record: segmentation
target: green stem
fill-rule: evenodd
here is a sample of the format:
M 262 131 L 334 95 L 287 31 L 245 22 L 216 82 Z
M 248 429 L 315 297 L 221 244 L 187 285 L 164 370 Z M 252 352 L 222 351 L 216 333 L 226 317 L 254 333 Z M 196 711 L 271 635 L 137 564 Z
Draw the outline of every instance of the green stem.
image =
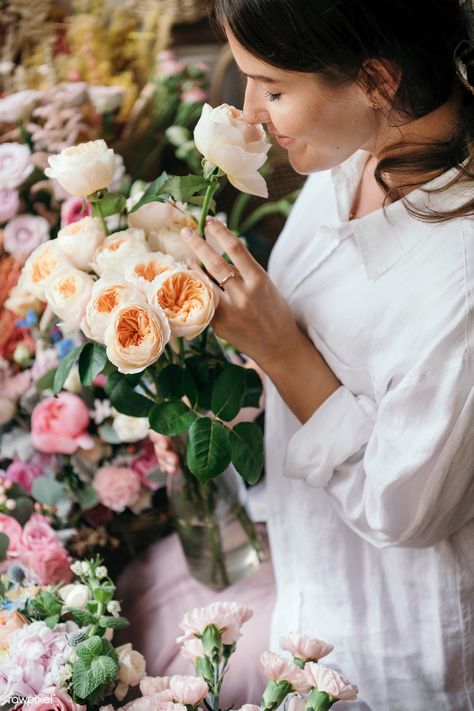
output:
M 208 492 L 204 492 L 204 510 L 212 554 L 212 565 L 211 580 L 217 585 L 221 584 L 225 587 L 229 587 L 230 583 L 227 571 L 225 557 L 222 545 L 222 540 L 220 532 L 219 525 L 215 512 L 215 498 L 210 496 L 211 492 L 209 491 L 209 495 L 206 495 Z
M 234 202 L 233 206 L 231 210 L 228 222 L 228 228 L 233 231 L 238 230 L 239 225 L 244 211 L 249 201 L 251 196 L 247 193 L 240 193 Z
M 97 613 L 96 612 L 97 619 L 96 623 L 92 626 L 90 631 L 89 633 L 89 637 L 90 637 L 94 636 L 98 628 L 99 624 L 100 616 L 101 618 L 104 608 L 104 606 L 102 602 L 98 602 Z
M 98 216 L 101 222 L 105 235 L 108 236 L 109 234 L 105 218 L 103 214 L 102 209 L 100 204 L 100 200 L 99 200 L 92 202 L 92 205 L 93 213 L 96 213 L 96 216 Z
M 197 231 L 200 237 L 204 237 L 204 229 L 205 221 L 209 211 L 213 196 L 219 186 L 218 180 L 215 176 L 211 176 L 205 195 L 198 224 Z
M 244 220 L 239 229 L 239 234 L 245 234 L 255 225 L 263 219 L 267 215 L 279 213 L 286 217 L 288 216 L 289 211 L 287 205 L 281 201 L 276 201 L 278 202 L 267 203 L 258 207 Z
M 262 545 L 260 539 L 255 530 L 254 526 L 245 509 L 242 505 L 238 504 L 233 510 L 234 515 L 235 514 L 248 538 L 252 546 L 256 552 L 259 560 L 263 560 L 264 554 Z

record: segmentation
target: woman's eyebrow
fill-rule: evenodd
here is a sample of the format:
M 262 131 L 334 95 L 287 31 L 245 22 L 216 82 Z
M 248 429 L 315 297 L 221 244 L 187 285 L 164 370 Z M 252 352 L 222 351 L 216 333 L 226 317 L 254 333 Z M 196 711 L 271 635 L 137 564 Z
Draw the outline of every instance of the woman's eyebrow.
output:
M 277 80 L 270 77 L 268 77 L 264 75 L 258 75 L 249 74 L 243 71 L 239 68 L 239 70 L 240 74 L 248 78 L 266 83 L 277 83 Z

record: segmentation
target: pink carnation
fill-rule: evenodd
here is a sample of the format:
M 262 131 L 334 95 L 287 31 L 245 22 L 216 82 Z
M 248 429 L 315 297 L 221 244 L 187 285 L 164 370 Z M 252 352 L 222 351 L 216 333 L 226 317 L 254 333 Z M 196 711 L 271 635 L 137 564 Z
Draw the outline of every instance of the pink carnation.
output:
M 310 684 L 303 670 L 299 668 L 292 662 L 270 651 L 266 651 L 260 656 L 260 660 L 264 669 L 264 673 L 267 678 L 277 681 L 286 681 L 291 684 L 293 690 L 299 693 L 306 693 L 310 688 Z
M 32 430 L 32 443 L 40 452 L 51 453 L 73 454 L 78 448 L 91 449 L 94 444 L 94 440 L 86 431 L 89 424 L 89 411 L 84 401 L 78 396 L 72 393 L 62 392 L 56 397 L 50 397 L 43 400 L 33 410 L 31 422 Z
M 305 661 L 317 661 L 321 658 L 327 655 L 333 650 L 333 646 L 324 641 L 312 638 L 305 634 L 295 632 L 281 638 L 280 643 L 281 648 L 290 652 L 293 656 Z
M 10 464 L 6 470 L 5 475 L 6 479 L 17 484 L 22 487 L 27 494 L 31 495 L 31 489 L 34 479 L 43 473 L 43 468 L 33 462 L 24 462 L 18 459 Z
M 211 624 L 216 626 L 220 632 L 222 637 L 222 642 L 227 645 L 233 644 L 241 636 L 240 627 L 253 616 L 253 611 L 249 608 L 238 603 L 216 602 L 205 607 L 199 608 L 195 608 L 185 614 L 179 626 L 186 633 L 176 640 L 179 643 L 191 639 L 196 636 L 202 635 L 206 627 Z
M 175 701 L 184 705 L 197 706 L 207 696 L 209 689 L 205 681 L 201 678 L 188 675 L 176 675 L 170 678 L 170 689 L 173 693 L 173 697 Z
M 84 202 L 82 198 L 77 197 L 73 197 L 67 198 L 63 203 L 61 207 L 61 228 L 78 221 L 84 217 L 91 215 L 91 205 L 87 200 L 84 210 Z
M 358 693 L 358 687 L 351 684 L 345 677 L 333 670 L 319 663 L 311 662 L 305 665 L 304 673 L 311 687 L 315 687 L 318 691 L 328 693 L 332 698 L 348 701 L 356 700 Z
M 143 678 L 140 682 L 140 690 L 143 696 L 149 696 L 169 689 L 169 683 L 171 677 L 167 676 L 163 677 L 152 677 L 148 676 Z
M 23 709 L 29 711 L 86 711 L 87 706 L 76 704 L 68 694 L 64 692 L 56 691 L 52 692 L 48 690 L 37 694 L 37 702 L 36 700 L 29 703 L 23 704 Z M 46 700 L 47 698 L 52 700 Z
M 139 475 L 131 469 L 111 466 L 99 468 L 96 474 L 93 482 L 93 486 L 97 493 L 100 503 L 116 512 L 120 512 L 136 503 L 139 497 L 141 487 Z

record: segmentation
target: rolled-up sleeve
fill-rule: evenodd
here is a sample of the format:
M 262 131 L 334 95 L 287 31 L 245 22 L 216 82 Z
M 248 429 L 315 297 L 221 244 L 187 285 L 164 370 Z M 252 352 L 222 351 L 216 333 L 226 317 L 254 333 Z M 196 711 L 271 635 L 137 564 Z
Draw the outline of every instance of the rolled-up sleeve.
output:
M 453 533 L 474 516 L 474 372 L 473 359 L 471 355 L 455 363 L 407 376 L 398 386 L 388 391 L 377 406 L 365 396 L 357 396 L 343 386 L 334 392 L 290 440 L 285 461 L 285 476 L 302 479 L 312 486 L 325 488 L 331 502 L 343 520 L 360 535 L 379 547 L 394 545 L 423 547 L 435 544 Z

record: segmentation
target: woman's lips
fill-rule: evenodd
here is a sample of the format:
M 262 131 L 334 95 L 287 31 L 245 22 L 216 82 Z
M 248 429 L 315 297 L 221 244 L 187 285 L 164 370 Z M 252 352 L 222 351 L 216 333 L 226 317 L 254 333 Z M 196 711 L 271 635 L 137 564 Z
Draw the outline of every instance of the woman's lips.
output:
M 273 136 L 274 135 L 277 141 L 282 147 L 287 148 L 293 143 L 295 139 L 291 138 L 290 137 L 274 133 Z

